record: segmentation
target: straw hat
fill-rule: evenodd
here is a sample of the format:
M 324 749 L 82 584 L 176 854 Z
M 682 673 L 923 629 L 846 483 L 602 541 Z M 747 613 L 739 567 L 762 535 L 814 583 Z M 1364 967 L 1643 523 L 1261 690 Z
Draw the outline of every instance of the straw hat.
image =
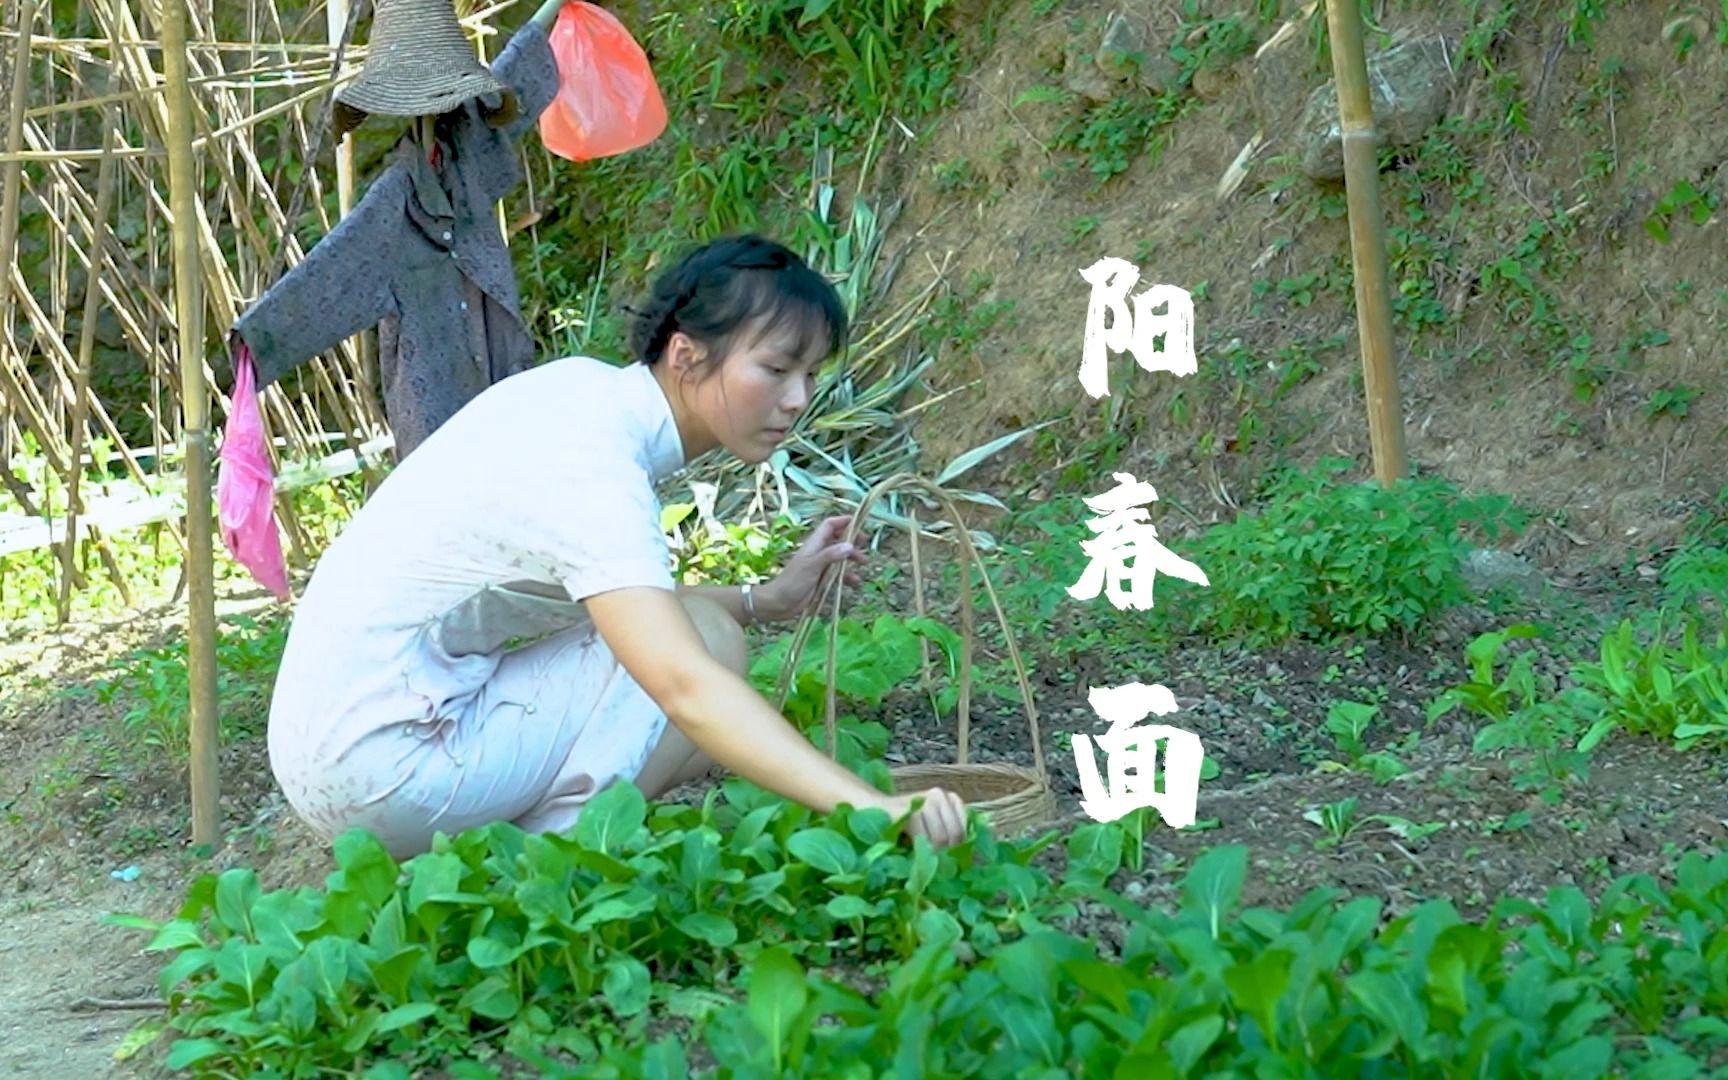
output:
M 443 114 L 481 95 L 501 95 L 501 104 L 485 112 L 493 125 L 508 123 L 518 109 L 514 93 L 492 75 L 480 61 L 457 19 L 453 0 L 374 0 L 374 15 L 367 58 L 359 76 L 336 95 L 338 136 L 359 125 L 368 114 L 409 117 Z

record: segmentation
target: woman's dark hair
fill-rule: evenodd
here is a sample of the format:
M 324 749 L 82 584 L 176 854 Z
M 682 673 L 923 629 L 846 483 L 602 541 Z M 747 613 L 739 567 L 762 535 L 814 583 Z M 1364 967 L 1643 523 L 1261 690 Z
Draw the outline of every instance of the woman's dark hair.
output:
M 761 319 L 761 334 L 791 323 L 796 332 L 795 355 L 804 356 L 818 342 L 826 347 L 825 356 L 840 352 L 846 345 L 849 324 L 842 302 L 831 284 L 785 246 L 754 234 L 720 238 L 691 252 L 656 281 L 642 309 L 626 308 L 634 317 L 630 345 L 636 358 L 649 366 L 660 360 L 673 333 L 680 331 L 707 346 L 717 358 L 726 355 L 740 331 Z

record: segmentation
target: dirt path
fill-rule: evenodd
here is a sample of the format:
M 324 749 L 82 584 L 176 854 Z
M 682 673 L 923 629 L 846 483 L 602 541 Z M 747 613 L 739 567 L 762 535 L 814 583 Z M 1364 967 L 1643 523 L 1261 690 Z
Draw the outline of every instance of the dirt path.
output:
M 115 881 L 78 900 L 8 904 L 0 914 L 0 1038 L 0 1076 L 23 1078 L 88 1078 L 137 1075 L 133 1069 L 112 1057 L 127 1033 L 146 1013 L 129 1010 L 80 1010 L 75 1004 L 87 998 L 124 999 L 155 996 L 154 963 L 140 952 L 130 933 L 101 923 L 104 914 L 136 905 L 141 895 L 136 887 Z
M 242 829 L 256 818 L 283 849 L 293 847 L 299 835 L 275 827 L 277 810 L 254 797 L 256 764 L 225 774 L 226 828 L 243 832 L 215 861 L 195 860 L 186 848 L 184 780 L 170 770 L 138 769 L 139 749 L 127 742 L 114 723 L 117 707 L 64 692 L 93 684 L 110 659 L 138 646 L 157 644 L 175 612 L 160 610 L 109 623 L 85 624 L 0 642 L 0 1077 L 70 1079 L 144 1076 L 138 1064 L 116 1062 L 112 1056 L 139 1021 L 161 1018 L 157 1011 L 76 1008 L 85 999 L 121 1000 L 156 997 L 160 957 L 142 952 L 148 935 L 102 922 L 109 913 L 133 913 L 160 920 L 172 917 L 193 877 L 242 861 L 265 866 L 258 840 Z M 112 871 L 133 865 L 140 871 L 134 881 L 117 880 Z

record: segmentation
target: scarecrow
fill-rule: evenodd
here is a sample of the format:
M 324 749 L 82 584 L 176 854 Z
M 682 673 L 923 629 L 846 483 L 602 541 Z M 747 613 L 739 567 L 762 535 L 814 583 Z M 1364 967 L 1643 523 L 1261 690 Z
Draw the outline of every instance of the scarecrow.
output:
M 460 27 L 452 0 L 376 0 L 369 55 L 359 77 L 336 97 L 337 138 L 375 114 L 411 120 L 388 165 L 352 212 L 236 321 L 229 340 L 235 374 L 233 405 L 222 446 L 218 498 L 223 541 L 239 562 L 283 600 L 290 594 L 272 507 L 274 485 L 257 393 L 313 356 L 376 324 L 379 331 L 379 373 L 398 464 L 481 391 L 533 365 L 534 341 L 522 317 L 514 269 L 496 218 L 496 203 L 522 179 L 514 144 L 539 119 L 546 148 L 574 161 L 625 152 L 657 138 L 668 119 L 645 54 L 614 16 L 582 0 L 546 0 L 489 69 L 479 63 Z
M 535 345 L 522 317 L 513 266 L 496 218 L 496 203 L 522 179 L 514 145 L 557 95 L 559 73 L 547 35 L 564 0 L 549 0 L 509 42 L 490 70 L 479 62 L 461 28 L 451 0 L 376 0 L 369 55 L 359 77 L 336 97 L 337 138 L 358 126 L 371 114 L 411 119 L 387 166 L 351 213 L 239 318 L 229 336 L 237 373 L 249 363 L 252 384 L 260 390 L 339 341 L 377 325 L 380 381 L 398 463 L 481 390 L 531 365 Z
M 235 374 L 233 408 L 222 445 L 218 501 L 222 540 L 240 563 L 281 599 L 289 598 L 287 575 L 271 504 L 275 487 L 257 400 L 258 392 L 314 356 L 375 324 L 379 331 L 379 373 L 398 463 L 483 389 L 531 365 L 535 345 L 522 317 L 514 268 L 495 218 L 497 201 L 521 180 L 514 144 L 559 93 L 559 72 L 548 35 L 564 0 L 549 0 L 510 41 L 490 70 L 479 63 L 457 20 L 452 0 L 376 0 L 370 51 L 359 78 L 336 97 L 337 138 L 361 124 L 369 113 L 411 119 L 386 168 L 353 211 L 236 321 L 229 340 Z

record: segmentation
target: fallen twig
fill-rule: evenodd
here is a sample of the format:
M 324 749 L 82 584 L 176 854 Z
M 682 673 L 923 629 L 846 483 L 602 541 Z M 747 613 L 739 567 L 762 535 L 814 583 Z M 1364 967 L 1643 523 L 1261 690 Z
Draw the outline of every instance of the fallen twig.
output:
M 135 1010 L 161 1011 L 167 1009 L 167 1002 L 159 998 L 141 998 L 113 999 L 90 997 L 83 997 L 67 1005 L 69 1011 L 79 1012 L 98 1011 Z

